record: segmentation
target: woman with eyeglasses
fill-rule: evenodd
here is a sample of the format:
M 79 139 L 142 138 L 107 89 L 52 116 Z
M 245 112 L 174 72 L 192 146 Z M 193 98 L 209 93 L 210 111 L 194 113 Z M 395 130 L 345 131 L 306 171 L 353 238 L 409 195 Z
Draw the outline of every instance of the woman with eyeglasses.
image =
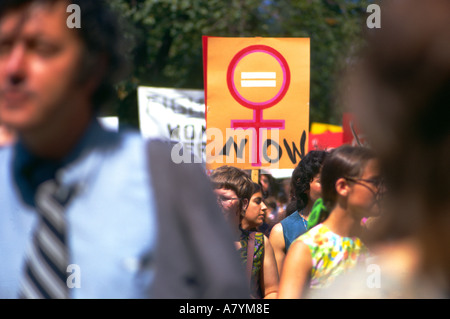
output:
M 446 0 L 381 1 L 382 28 L 365 31 L 364 48 L 349 60 L 356 62 L 348 65 L 342 78 L 346 84 L 341 91 L 341 103 L 357 117 L 358 125 L 373 149 L 378 154 L 388 192 L 383 205 L 383 215 L 378 224 L 371 232 L 371 249 L 376 255 L 376 264 L 380 270 L 378 279 L 372 283 L 383 289 L 374 289 L 365 285 L 358 287 L 348 285 L 354 281 L 354 274 L 335 290 L 340 297 L 344 291 L 347 298 L 363 295 L 367 298 L 422 299 L 449 299 L 450 295 L 450 129 L 449 121 L 450 113 L 450 1 Z M 367 277 L 367 270 L 362 268 L 359 273 Z
M 262 200 L 258 205 L 258 198 L 262 197 L 261 190 L 254 188 L 254 184 L 246 172 L 238 168 L 225 165 L 216 169 L 210 176 L 218 202 L 226 218 L 229 222 L 235 234 L 235 245 L 247 272 L 250 290 L 250 297 L 254 299 L 274 299 L 277 297 L 279 280 L 278 272 L 273 250 L 267 237 L 262 233 L 253 231 L 258 221 L 258 209 L 260 212 Z M 251 217 L 252 213 L 255 218 Z
M 360 221 L 365 217 L 373 216 L 379 214 L 379 206 L 377 198 L 380 176 L 379 164 L 375 154 L 367 148 L 345 145 L 331 151 L 324 162 L 320 177 L 321 181 L 323 206 L 321 208 L 322 213 L 318 224 L 296 239 L 292 244 L 286 256 L 281 274 L 279 299 L 313 297 L 318 288 L 326 288 L 339 276 L 364 261 L 369 255 L 368 249 L 362 240 L 365 230 Z

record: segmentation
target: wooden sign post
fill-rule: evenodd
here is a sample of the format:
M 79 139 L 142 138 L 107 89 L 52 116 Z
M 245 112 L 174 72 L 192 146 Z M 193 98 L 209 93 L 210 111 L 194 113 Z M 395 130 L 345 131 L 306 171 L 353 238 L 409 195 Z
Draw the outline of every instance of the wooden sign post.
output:
M 255 169 L 251 170 L 251 177 L 252 181 L 256 182 L 254 183 L 259 183 L 259 179 L 260 171 L 259 169 Z

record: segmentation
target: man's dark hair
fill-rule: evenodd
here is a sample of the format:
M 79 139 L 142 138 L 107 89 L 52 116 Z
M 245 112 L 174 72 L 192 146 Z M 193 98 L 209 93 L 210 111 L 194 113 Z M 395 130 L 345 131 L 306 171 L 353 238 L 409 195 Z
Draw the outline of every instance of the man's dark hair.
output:
M 100 80 L 100 82 L 92 97 L 92 102 L 95 108 L 99 108 L 115 95 L 115 86 L 129 70 L 126 55 L 123 50 L 129 47 L 125 42 L 120 26 L 119 18 L 111 9 L 107 2 L 102 0 L 0 0 L 0 20 L 9 11 L 17 9 L 31 4 L 40 5 L 53 5 L 59 2 L 65 2 L 69 5 L 74 3 L 80 7 L 80 12 L 81 28 L 74 28 L 73 30 L 78 33 L 85 46 L 85 53 L 77 80 L 81 83 L 85 82 L 90 76 L 98 71 L 99 59 L 105 59 L 106 63 L 104 73 Z M 72 13 L 68 12 L 67 17 Z
M 240 199 L 240 210 L 243 211 L 243 199 L 250 201 L 252 195 L 253 187 L 252 185 L 253 183 L 249 175 L 243 170 L 236 167 L 225 165 L 218 168 L 214 170 L 210 176 L 211 181 L 214 189 L 219 189 L 221 188 L 233 190 Z
M 228 165 L 223 166 L 219 167 L 212 172 L 210 176 L 214 189 L 219 189 L 221 188 L 233 190 L 240 199 L 245 199 L 250 200 L 252 195 L 253 187 L 252 185 L 253 183 L 250 177 L 244 170 Z

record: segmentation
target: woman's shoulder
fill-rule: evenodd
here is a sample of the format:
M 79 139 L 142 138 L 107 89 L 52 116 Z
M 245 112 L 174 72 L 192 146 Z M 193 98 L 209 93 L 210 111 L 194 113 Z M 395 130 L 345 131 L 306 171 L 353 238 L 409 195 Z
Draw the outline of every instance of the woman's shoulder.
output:
M 292 222 L 298 219 L 300 219 L 300 216 L 297 209 L 296 211 L 295 211 L 280 221 L 281 224 L 284 224 Z
M 309 241 L 313 240 L 313 241 L 323 237 L 328 236 L 330 232 L 329 232 L 328 228 L 323 225 L 324 224 L 318 224 L 301 235 L 297 238 L 297 240 L 304 241 Z

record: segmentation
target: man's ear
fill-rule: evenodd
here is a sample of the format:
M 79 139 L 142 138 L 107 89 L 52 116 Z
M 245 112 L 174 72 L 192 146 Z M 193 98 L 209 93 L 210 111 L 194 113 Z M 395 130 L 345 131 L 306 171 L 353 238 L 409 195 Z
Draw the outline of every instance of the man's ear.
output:
M 100 54 L 96 56 L 96 57 L 92 59 L 92 62 L 96 65 L 91 69 L 95 69 L 95 72 L 91 72 L 85 82 L 87 87 L 88 91 L 92 93 L 96 91 L 97 89 L 101 84 L 103 80 L 103 79 L 106 75 L 109 61 L 109 57 L 105 54 Z
M 346 179 L 344 178 L 340 178 L 336 181 L 335 186 L 335 188 L 338 195 L 345 197 L 348 195 L 349 189 L 349 185 Z
M 88 95 L 92 95 L 98 88 L 102 84 L 103 79 L 106 75 L 109 61 L 109 57 L 105 54 L 100 53 L 95 55 L 89 54 L 86 49 L 81 56 L 80 70 L 75 79 L 77 81 L 76 84 L 81 87 L 86 91 Z

